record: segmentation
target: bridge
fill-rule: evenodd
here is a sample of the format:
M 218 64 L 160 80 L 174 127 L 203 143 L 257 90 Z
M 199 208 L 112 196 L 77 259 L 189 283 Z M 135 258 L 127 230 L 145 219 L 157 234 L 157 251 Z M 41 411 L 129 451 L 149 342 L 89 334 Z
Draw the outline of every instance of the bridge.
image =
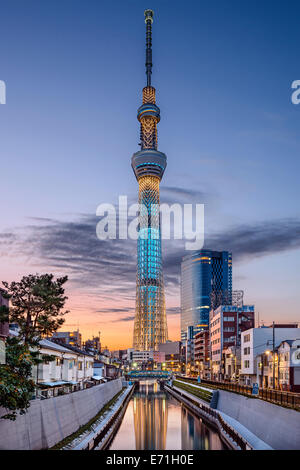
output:
M 142 370 L 136 371 L 138 370 L 133 370 L 129 372 L 128 372 L 127 376 L 129 380 L 140 379 L 144 379 L 148 378 L 155 379 L 167 380 L 171 378 L 171 372 L 167 371 L 157 370 Z

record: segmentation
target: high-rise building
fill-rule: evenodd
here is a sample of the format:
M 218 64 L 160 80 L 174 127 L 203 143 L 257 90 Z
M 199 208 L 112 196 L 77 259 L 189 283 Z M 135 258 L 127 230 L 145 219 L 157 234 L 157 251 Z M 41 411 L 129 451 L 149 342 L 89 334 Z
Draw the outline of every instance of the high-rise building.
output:
M 209 313 L 211 306 L 215 309 L 218 305 L 231 303 L 232 289 L 232 254 L 226 251 L 221 252 L 209 250 L 200 250 L 183 257 L 181 265 L 181 338 L 184 342 L 187 338 L 187 329 L 192 325 L 194 335 L 200 331 L 208 328 L 209 324 Z
M 152 64 L 152 32 L 153 10 L 145 10 L 146 34 L 146 67 L 147 85 L 143 89 L 143 103 L 138 110 L 137 118 L 140 123 L 141 150 L 132 155 L 132 167 L 139 185 L 139 202 L 140 206 L 139 223 L 139 235 L 137 245 L 137 271 L 136 294 L 136 309 L 134 327 L 133 346 L 135 350 L 145 351 L 150 350 L 157 350 L 160 343 L 164 343 L 167 339 L 167 326 L 165 304 L 161 246 L 160 205 L 159 187 L 166 165 L 166 155 L 157 150 L 157 124 L 160 120 L 160 110 L 156 104 L 155 89 L 151 84 Z

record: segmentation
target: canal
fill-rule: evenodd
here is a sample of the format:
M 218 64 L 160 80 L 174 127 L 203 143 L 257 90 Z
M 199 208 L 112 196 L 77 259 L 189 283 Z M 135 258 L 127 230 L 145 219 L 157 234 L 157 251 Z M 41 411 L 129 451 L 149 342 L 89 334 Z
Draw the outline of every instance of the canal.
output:
M 110 450 L 222 450 L 226 448 L 219 436 L 218 432 L 195 415 L 167 392 L 159 388 L 159 384 L 155 381 L 140 382 L 138 390 L 136 389 L 129 403 L 121 424 L 110 446 Z

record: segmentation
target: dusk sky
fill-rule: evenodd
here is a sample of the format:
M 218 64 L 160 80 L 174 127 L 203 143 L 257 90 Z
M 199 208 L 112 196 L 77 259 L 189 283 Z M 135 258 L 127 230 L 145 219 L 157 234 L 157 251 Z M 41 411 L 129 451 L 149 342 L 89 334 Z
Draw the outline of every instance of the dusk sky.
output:
M 117 203 L 119 195 L 127 195 L 132 202 L 137 200 L 138 186 L 130 164 L 131 155 L 139 149 L 139 125 L 135 112 L 142 102 L 141 92 L 146 80 L 144 63 L 145 41 L 144 8 L 154 9 L 153 40 L 153 84 L 157 91 L 157 103 L 161 110 L 161 121 L 158 126 L 158 149 L 167 154 L 168 164 L 161 186 L 161 202 L 205 203 L 205 246 L 212 249 L 229 250 L 233 252 L 233 288 L 244 290 L 246 304 L 254 304 L 261 320 L 268 324 L 272 321 L 299 321 L 300 210 L 299 206 L 300 136 L 300 106 L 291 103 L 292 81 L 300 79 L 299 56 L 300 32 L 299 25 L 300 5 L 298 1 L 218 0 L 214 1 L 138 0 L 26 0 L 1 0 L 0 50 L 1 54 L 0 80 L 5 80 L 7 90 L 6 105 L 0 105 L 1 167 L 0 280 L 18 280 L 24 274 L 52 272 L 56 275 L 69 274 L 67 290 L 69 313 L 63 330 L 80 328 L 85 339 L 101 331 L 102 345 L 117 349 L 131 346 L 135 297 L 136 242 L 129 240 L 99 241 L 96 236 L 96 208 L 101 203 Z M 163 254 L 169 336 L 173 341 L 180 338 L 180 260 L 185 253 L 183 241 L 163 241 Z

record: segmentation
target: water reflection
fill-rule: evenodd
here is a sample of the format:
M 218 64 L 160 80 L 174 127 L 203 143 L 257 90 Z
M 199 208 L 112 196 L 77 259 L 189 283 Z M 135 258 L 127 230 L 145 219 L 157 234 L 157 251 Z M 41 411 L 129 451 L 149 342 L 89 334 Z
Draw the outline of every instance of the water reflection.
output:
M 166 405 L 167 396 L 165 392 L 159 390 L 157 382 L 140 383 L 139 389 L 133 397 L 134 429 L 135 433 L 136 449 L 150 449 L 148 450 L 162 449 L 166 449 L 167 422 L 168 416 L 168 409 Z
M 159 385 L 154 381 L 140 382 L 139 389 L 135 391 L 126 411 L 121 425 L 110 447 L 111 450 L 124 450 L 128 449 L 145 450 L 208 450 L 212 449 L 217 450 L 223 450 L 224 446 L 217 433 L 205 424 L 165 391 L 159 389 Z

